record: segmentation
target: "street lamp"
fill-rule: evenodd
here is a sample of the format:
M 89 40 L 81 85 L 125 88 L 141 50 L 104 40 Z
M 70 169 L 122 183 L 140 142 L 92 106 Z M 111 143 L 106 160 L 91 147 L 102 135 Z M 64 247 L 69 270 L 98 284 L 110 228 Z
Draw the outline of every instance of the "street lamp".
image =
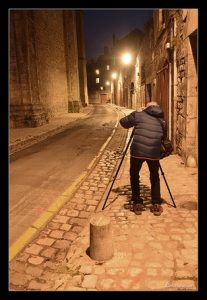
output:
M 123 98 L 124 106 L 130 107 L 129 100 L 130 98 L 131 100 L 131 95 L 129 95 L 129 79 L 130 81 L 129 74 L 129 69 L 132 62 L 132 56 L 129 52 L 122 54 L 122 62 L 125 66 L 123 70 L 124 79 L 123 86 Z
M 132 55 L 130 53 L 126 53 L 124 54 L 123 54 L 122 58 L 122 62 L 123 64 L 128 65 L 132 62 Z
M 111 79 L 116 79 L 117 77 L 117 73 L 115 72 L 113 72 L 111 76 L 113 78 Z

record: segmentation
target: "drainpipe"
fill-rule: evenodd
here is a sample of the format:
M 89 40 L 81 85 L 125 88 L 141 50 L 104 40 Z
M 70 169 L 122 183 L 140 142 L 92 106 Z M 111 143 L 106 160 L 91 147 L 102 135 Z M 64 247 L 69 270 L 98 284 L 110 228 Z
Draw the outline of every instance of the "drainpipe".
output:
M 170 25 L 170 52 L 169 69 L 169 118 L 168 123 L 169 121 L 169 139 L 172 139 L 172 88 L 173 84 L 172 79 L 172 63 L 174 63 L 174 49 L 172 48 L 173 42 L 173 27 L 171 23 Z M 172 53 L 172 49 L 173 51 L 173 56 Z

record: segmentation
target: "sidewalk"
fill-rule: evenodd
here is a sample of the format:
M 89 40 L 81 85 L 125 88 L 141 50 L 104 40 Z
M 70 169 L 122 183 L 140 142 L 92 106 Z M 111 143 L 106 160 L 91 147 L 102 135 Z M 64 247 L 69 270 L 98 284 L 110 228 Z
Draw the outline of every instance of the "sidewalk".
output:
M 47 225 L 26 248 L 13 259 L 10 264 L 10 290 L 98 291 L 110 291 L 197 290 L 197 208 L 197 168 L 186 168 L 178 155 L 172 155 L 160 161 L 176 204 L 177 208 L 172 207 L 172 203 L 164 181 L 160 174 L 162 198 L 166 201 L 163 205 L 164 211 L 161 216 L 154 216 L 150 211 L 150 194 L 149 173 L 145 163 L 141 171 L 141 195 L 145 200 L 146 210 L 139 217 L 123 205 L 128 204 L 131 194 L 129 182 L 129 154 L 127 155 L 109 198 L 105 210 L 101 210 L 104 199 L 103 196 L 110 182 L 111 174 L 119 157 L 118 153 L 109 147 L 105 151 L 101 159 L 86 180 L 80 185 L 78 190 Z M 110 260 L 103 262 L 92 260 L 88 254 L 88 250 L 90 246 L 90 235 L 89 228 L 91 217 L 98 212 L 110 217 L 113 235 L 114 255 Z
M 37 127 L 33 128 L 17 128 L 9 130 L 9 149 L 10 155 L 15 153 L 20 150 L 22 150 L 36 143 L 41 141 L 62 131 L 69 127 L 75 120 L 86 118 L 94 109 L 92 105 L 87 106 L 82 108 L 82 112 L 78 113 L 69 113 L 61 114 L 52 119 L 51 119 L 49 123 L 42 126 Z

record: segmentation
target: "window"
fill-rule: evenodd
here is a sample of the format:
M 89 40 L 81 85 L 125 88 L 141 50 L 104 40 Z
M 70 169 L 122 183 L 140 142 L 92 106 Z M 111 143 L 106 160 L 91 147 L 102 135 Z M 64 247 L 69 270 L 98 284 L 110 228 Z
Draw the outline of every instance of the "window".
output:
M 98 76 L 100 73 L 99 69 L 96 69 L 95 72 Z
M 108 64 L 106 67 L 107 70 L 110 70 L 110 66 Z
M 96 78 L 96 83 L 99 83 L 99 78 Z

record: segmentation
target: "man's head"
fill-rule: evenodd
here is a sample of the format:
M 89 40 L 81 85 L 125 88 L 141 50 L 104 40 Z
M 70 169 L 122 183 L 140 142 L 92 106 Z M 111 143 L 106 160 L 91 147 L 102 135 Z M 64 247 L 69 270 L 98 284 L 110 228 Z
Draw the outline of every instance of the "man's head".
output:
M 153 106 L 159 106 L 157 102 L 153 101 L 149 102 L 148 102 L 146 106 L 146 107 Z

